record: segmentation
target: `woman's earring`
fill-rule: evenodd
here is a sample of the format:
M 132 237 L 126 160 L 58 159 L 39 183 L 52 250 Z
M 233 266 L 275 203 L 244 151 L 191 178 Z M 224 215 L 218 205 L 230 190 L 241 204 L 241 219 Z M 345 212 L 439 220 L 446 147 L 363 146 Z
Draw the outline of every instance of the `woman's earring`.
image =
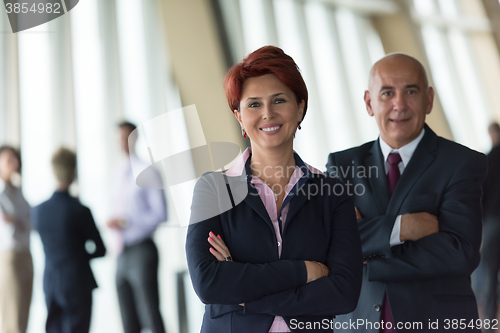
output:
M 298 126 L 298 130 L 301 130 L 301 126 L 299 124 Z
M 247 138 L 247 135 L 244 129 L 242 129 L 241 132 L 243 137 L 246 138 Z

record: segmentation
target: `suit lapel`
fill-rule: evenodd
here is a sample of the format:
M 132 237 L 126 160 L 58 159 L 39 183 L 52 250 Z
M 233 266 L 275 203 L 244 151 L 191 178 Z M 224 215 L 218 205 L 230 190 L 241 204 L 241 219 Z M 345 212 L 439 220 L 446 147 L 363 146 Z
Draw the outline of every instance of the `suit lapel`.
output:
M 246 160 L 241 175 L 234 177 L 227 177 L 229 182 L 235 205 L 237 206 L 243 202 L 247 204 L 252 209 L 262 218 L 274 233 L 274 228 L 272 222 L 266 209 L 255 186 L 251 181 L 252 178 L 250 166 L 251 156 L 251 152 Z
M 381 212 L 385 212 L 387 208 L 389 201 L 389 194 L 387 186 L 387 181 L 385 173 L 385 168 L 383 156 L 378 139 L 376 139 L 373 144 L 369 154 L 364 161 L 365 170 L 369 171 L 371 166 L 377 166 L 377 177 L 372 177 L 368 172 L 369 178 L 369 182 L 370 184 L 377 203 L 380 208 Z
M 305 188 L 306 184 L 314 177 L 313 173 L 312 173 L 302 160 L 298 154 L 294 153 L 295 162 L 297 166 L 301 168 L 302 172 L 304 173 L 294 186 L 284 201 L 282 206 L 282 210 L 289 203 L 289 208 L 283 230 L 282 231 L 282 235 L 284 235 L 286 230 L 293 218 L 298 212 L 308 199 L 310 192 L 306 193 Z M 281 211 L 280 214 L 281 217 Z
M 432 163 L 436 159 L 437 141 L 437 135 L 425 124 L 425 134 L 412 156 L 401 177 L 397 184 L 388 206 L 386 214 L 396 214 L 401 206 L 408 193 L 424 172 Z
M 274 232 L 274 228 L 272 222 L 262 201 L 255 187 L 252 183 L 248 182 L 248 194 L 245 199 L 244 202 L 250 206 L 268 225 Z
M 287 216 L 284 227 L 283 234 L 285 234 L 285 232 L 293 218 L 298 212 L 303 205 L 304 205 L 307 200 L 307 196 L 304 190 L 306 185 L 307 184 L 303 184 L 302 186 L 297 192 L 291 200 L 289 204 L 289 210 L 287 214 Z

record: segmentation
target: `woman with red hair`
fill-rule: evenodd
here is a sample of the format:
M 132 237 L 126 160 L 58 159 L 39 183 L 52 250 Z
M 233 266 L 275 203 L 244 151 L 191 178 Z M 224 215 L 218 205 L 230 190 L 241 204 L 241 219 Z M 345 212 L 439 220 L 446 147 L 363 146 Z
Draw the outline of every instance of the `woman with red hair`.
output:
M 224 84 L 228 103 L 241 127 L 242 135 L 249 138 L 251 144 L 227 171 L 205 173 L 196 184 L 186 245 L 188 265 L 195 292 L 206 305 L 202 332 L 246 333 L 293 332 L 307 329 L 311 332 L 333 332 L 333 316 L 353 311 L 358 301 L 362 274 L 362 256 L 353 203 L 338 179 L 328 177 L 318 170 L 302 161 L 293 149 L 294 136 L 306 114 L 308 94 L 306 86 L 295 62 L 278 47 L 266 46 L 255 51 L 228 71 Z

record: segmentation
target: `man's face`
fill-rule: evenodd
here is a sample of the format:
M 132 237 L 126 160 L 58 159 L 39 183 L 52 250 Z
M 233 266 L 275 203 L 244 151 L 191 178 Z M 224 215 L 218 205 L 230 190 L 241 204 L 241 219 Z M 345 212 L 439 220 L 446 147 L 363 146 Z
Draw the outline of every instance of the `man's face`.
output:
M 128 139 L 131 132 L 129 128 L 127 127 L 123 127 L 119 129 L 120 143 L 121 150 L 128 155 L 129 153 L 129 143 Z
M 426 114 L 431 113 L 434 93 L 433 88 L 427 88 L 425 74 L 422 67 L 413 59 L 401 56 L 390 56 L 381 60 L 376 64 L 371 77 L 369 90 L 365 92 L 365 102 L 369 115 L 375 117 L 382 139 L 393 148 L 397 149 L 409 143 L 419 136 L 424 126 Z

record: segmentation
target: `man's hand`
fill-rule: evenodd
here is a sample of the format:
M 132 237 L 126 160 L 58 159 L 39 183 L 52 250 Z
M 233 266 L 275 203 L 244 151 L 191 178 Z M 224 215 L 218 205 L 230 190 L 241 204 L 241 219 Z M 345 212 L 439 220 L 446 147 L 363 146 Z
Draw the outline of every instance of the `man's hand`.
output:
M 124 219 L 111 219 L 106 223 L 109 228 L 114 229 L 122 229 L 124 228 L 126 223 Z
M 411 241 L 415 241 L 419 239 L 435 233 L 439 232 L 439 226 L 438 222 L 437 217 L 433 215 L 426 212 L 419 212 L 421 213 L 406 214 L 402 215 L 401 219 L 400 240 L 403 242 L 408 240 Z

